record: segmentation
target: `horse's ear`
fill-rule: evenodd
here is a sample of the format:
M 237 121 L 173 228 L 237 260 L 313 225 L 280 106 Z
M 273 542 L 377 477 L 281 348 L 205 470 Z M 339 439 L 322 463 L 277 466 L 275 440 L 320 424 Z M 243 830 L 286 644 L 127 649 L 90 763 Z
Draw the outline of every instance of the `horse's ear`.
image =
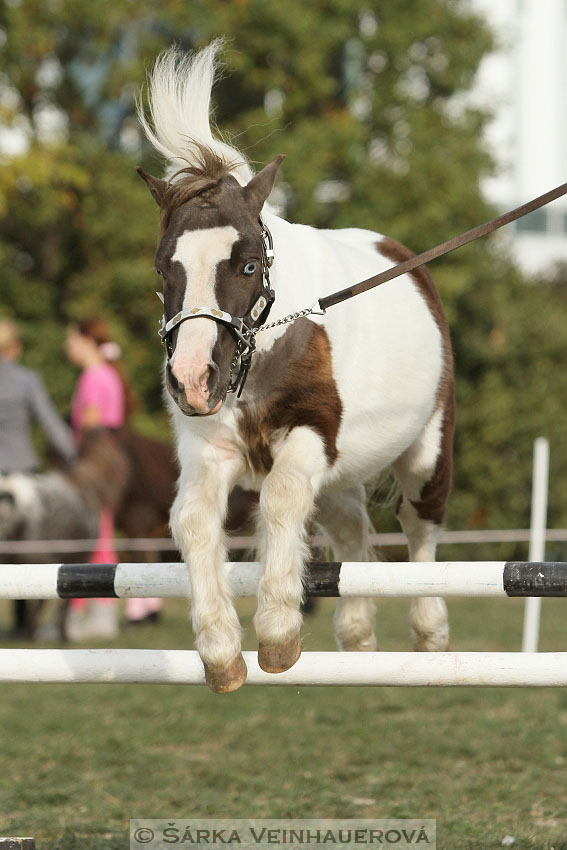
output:
M 167 187 L 167 181 L 153 176 L 146 172 L 140 166 L 136 166 L 136 170 L 148 187 L 150 192 L 157 203 L 160 206 Z
M 273 187 L 278 169 L 285 158 L 285 155 L 278 155 L 264 167 L 264 169 L 254 176 L 244 188 L 245 197 L 250 207 L 255 215 L 259 215 L 265 202 Z

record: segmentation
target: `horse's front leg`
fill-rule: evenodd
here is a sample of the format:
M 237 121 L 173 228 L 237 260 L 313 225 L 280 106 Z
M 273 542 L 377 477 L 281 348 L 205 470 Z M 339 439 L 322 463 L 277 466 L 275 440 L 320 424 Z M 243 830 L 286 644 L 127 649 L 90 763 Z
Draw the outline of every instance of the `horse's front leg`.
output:
M 308 551 L 305 541 L 305 525 L 314 505 L 314 499 L 327 466 L 322 439 L 309 428 L 304 426 L 293 429 L 280 448 L 276 451 L 272 468 L 263 483 L 260 494 L 260 547 L 264 570 L 258 587 L 257 608 L 254 623 L 259 642 L 258 662 L 266 672 L 281 672 L 291 667 L 297 660 L 301 652 L 299 633 L 302 619 L 300 608 L 303 595 L 303 570 Z
M 228 495 L 236 473 L 235 464 L 216 462 L 202 458 L 193 459 L 182 472 L 177 496 L 173 505 L 170 519 L 173 536 L 189 569 L 192 589 L 192 619 L 197 648 L 204 664 L 207 684 L 215 692 L 230 692 L 240 687 L 246 679 L 247 669 L 241 653 L 240 625 L 232 600 L 229 583 L 225 573 L 226 547 L 223 525 L 227 510 Z

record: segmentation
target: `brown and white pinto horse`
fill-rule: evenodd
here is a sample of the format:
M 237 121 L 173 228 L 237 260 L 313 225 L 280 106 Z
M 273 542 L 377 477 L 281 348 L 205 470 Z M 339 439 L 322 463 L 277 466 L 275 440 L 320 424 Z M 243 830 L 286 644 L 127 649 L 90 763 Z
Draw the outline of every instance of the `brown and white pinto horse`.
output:
M 163 279 L 164 317 L 162 332 L 169 352 L 164 372 L 182 472 L 171 516 L 172 531 L 190 571 L 193 593 L 193 624 L 209 687 L 218 692 L 235 690 L 246 680 L 246 668 L 241 654 L 240 629 L 223 566 L 226 556 L 223 526 L 229 491 L 237 484 L 259 493 L 260 555 L 264 565 L 254 622 L 259 642 L 259 665 L 269 673 L 287 670 L 300 656 L 302 574 L 306 558 L 305 525 L 311 516 L 329 532 L 336 560 L 365 561 L 368 524 L 363 484 L 391 466 L 403 491 L 397 515 L 407 536 L 411 561 L 432 561 L 450 487 L 454 414 L 453 364 L 449 335 L 438 294 L 425 268 L 333 308 L 327 316 L 313 315 L 261 331 L 242 396 L 233 393 L 247 336 L 241 318 L 252 328 L 267 320 L 269 245 L 263 227 L 271 232 L 275 254 L 270 283 L 276 294 L 269 321 L 280 319 L 323 296 L 377 273 L 410 255 L 401 245 L 376 233 L 359 230 L 325 231 L 284 221 L 266 203 L 283 157 L 277 157 L 254 177 L 241 152 L 214 138 L 209 126 L 209 104 L 217 43 L 192 57 L 169 50 L 157 60 L 149 82 L 150 121 L 140 109 L 140 119 L 152 144 L 170 162 L 166 180 L 139 171 L 161 209 L 161 229 L 155 267 Z M 334 623 L 340 649 L 375 650 L 371 599 L 340 599 Z M 427 598 L 412 601 L 410 619 L 416 650 L 446 650 L 448 643 L 447 611 L 443 599 Z

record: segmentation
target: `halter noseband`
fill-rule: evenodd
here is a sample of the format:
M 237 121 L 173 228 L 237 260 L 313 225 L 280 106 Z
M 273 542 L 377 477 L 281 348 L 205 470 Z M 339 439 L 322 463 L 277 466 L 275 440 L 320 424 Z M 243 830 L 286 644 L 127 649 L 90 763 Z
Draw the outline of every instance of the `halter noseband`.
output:
M 237 397 L 240 397 L 250 368 L 252 356 L 256 348 L 255 334 L 268 317 L 272 305 L 275 299 L 275 292 L 270 288 L 269 271 L 274 259 L 273 241 L 270 231 L 260 217 L 262 244 L 262 293 L 243 317 L 239 318 L 217 308 L 206 306 L 196 306 L 183 309 L 168 321 L 162 316 L 158 333 L 166 349 L 168 361 L 173 357 L 173 351 L 169 351 L 169 337 L 173 330 L 187 320 L 204 317 L 209 318 L 228 327 L 236 338 L 237 342 L 235 354 L 231 364 L 228 392 L 237 392 Z M 162 293 L 157 294 L 164 303 Z

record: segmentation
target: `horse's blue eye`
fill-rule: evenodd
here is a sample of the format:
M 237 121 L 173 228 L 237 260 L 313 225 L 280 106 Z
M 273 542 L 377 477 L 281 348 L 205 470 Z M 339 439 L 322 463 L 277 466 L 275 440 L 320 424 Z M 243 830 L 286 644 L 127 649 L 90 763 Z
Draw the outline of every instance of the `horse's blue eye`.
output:
M 254 274 L 257 268 L 257 263 L 253 261 L 249 261 L 244 267 L 243 272 L 246 275 L 250 276 Z

